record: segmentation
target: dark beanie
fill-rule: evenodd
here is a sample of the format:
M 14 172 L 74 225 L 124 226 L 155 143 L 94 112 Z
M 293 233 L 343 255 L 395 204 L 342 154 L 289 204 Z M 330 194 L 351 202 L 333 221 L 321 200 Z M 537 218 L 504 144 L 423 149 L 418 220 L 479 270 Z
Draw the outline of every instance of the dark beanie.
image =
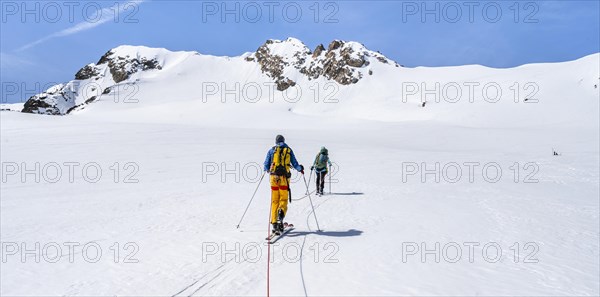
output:
M 276 143 L 285 142 L 285 138 L 281 135 L 277 135 L 276 137 L 276 141 L 275 141 Z

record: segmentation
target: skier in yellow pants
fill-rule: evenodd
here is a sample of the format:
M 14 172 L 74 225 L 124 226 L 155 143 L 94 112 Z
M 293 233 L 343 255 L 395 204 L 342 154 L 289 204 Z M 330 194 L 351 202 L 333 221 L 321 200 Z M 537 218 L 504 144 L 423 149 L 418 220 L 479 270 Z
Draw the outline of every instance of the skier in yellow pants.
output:
M 291 166 L 304 175 L 304 167 L 298 163 L 292 150 L 286 143 L 283 135 L 277 135 L 276 140 L 276 145 L 268 151 L 264 164 L 264 170 L 270 172 L 271 198 L 271 222 L 273 229 L 273 233 L 281 233 L 284 227 L 283 220 L 287 212 L 288 199 L 291 200 L 289 185 L 289 180 L 291 176 L 290 169 Z

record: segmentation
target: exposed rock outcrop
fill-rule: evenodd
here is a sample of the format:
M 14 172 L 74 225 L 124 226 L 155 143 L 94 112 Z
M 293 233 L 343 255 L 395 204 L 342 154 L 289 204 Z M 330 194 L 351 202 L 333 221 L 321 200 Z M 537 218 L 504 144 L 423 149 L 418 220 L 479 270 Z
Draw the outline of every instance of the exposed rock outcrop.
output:
M 324 44 L 321 44 L 317 46 L 313 53 L 312 58 L 314 59 L 320 56 L 323 51 L 325 51 L 325 49 L 323 45 Z
M 145 57 L 137 58 L 132 58 L 128 56 L 125 57 L 117 55 L 115 55 L 111 50 L 102 57 L 98 63 L 100 65 L 107 63 L 110 72 L 115 83 L 118 83 L 127 80 L 133 73 L 154 69 L 161 70 L 162 67 L 156 58 L 150 59 Z
M 85 66 L 78 71 L 75 75 L 75 79 L 78 80 L 82 80 L 89 79 L 95 76 L 99 75 L 99 70 L 95 66 L 94 64 L 90 64 Z
M 354 42 L 347 42 L 339 40 L 334 40 L 328 45 L 327 49 L 320 43 L 312 53 L 300 40 L 289 38 L 283 41 L 268 40 L 250 56 L 246 57 L 246 61 L 258 63 L 262 72 L 273 79 L 277 85 L 277 89 L 282 91 L 296 84 L 290 77 L 294 77 L 297 72 L 306 76 L 310 79 L 316 79 L 322 76 L 343 85 L 356 84 L 366 73 L 373 74 L 370 69 L 364 70 L 371 63 L 370 58 L 375 58 L 371 61 L 386 64 L 391 64 L 390 60 L 379 53 L 368 50 L 361 44 Z

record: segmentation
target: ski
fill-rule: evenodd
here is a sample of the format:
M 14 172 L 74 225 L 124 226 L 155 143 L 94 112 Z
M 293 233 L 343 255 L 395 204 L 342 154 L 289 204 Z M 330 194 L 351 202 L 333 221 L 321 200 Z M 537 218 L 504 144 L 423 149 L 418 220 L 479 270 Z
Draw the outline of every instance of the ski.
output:
M 278 235 L 276 234 L 273 235 L 275 236 L 271 236 L 268 241 L 270 243 L 268 244 L 273 244 L 278 241 L 278 240 L 284 236 L 290 231 L 294 229 L 293 227 L 289 227 L 285 229 L 284 230 L 284 231 Z
M 266 240 L 271 244 L 275 243 L 278 239 L 284 236 L 285 234 L 294 229 L 294 224 L 284 223 L 284 231 L 278 234 L 279 233 L 271 233 L 271 235 L 264 240 Z

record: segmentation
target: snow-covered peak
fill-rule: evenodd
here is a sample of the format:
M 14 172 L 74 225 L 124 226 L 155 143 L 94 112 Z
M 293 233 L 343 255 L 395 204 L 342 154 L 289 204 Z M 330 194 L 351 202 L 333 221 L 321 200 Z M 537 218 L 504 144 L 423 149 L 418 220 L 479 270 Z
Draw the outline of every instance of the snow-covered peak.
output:
M 105 54 L 101 58 L 96 64 L 102 64 L 110 61 L 111 60 L 139 60 L 137 61 L 148 60 L 146 61 L 155 60 L 157 64 L 163 67 L 168 66 L 169 62 L 179 61 L 183 58 L 195 55 L 199 55 L 198 52 L 192 51 L 173 51 L 163 48 L 154 48 L 143 46 L 121 45 L 110 50 Z
M 299 39 L 290 37 L 284 40 L 268 39 L 255 52 L 244 54 L 237 58 L 228 58 L 222 59 L 186 51 L 175 52 L 162 48 L 153 48 L 145 46 L 122 45 L 109 50 L 95 63 L 88 64 L 76 72 L 74 81 L 55 86 L 40 94 L 33 96 L 25 103 L 24 112 L 51 114 L 65 114 L 98 100 L 105 95 L 110 95 L 113 90 L 124 84 L 133 84 L 151 77 L 171 75 L 170 69 L 178 69 L 173 73 L 193 73 L 197 75 L 210 63 L 214 63 L 215 69 L 227 68 L 231 61 L 237 61 L 255 63 L 255 65 L 247 64 L 250 69 L 251 76 L 275 82 L 279 91 L 283 91 L 303 81 L 317 79 L 331 80 L 343 85 L 355 84 L 368 75 L 372 75 L 371 65 L 379 63 L 397 65 L 380 54 L 369 50 L 361 43 L 350 41 L 334 40 L 326 47 L 321 44 L 313 51 Z M 228 72 L 225 77 L 234 75 Z
M 145 46 L 121 45 L 110 50 L 111 53 L 116 56 L 127 57 L 127 56 L 132 57 L 155 57 L 157 58 L 166 56 L 174 52 L 168 50 L 164 48 L 153 48 Z
M 263 46 L 265 46 L 274 54 L 283 55 L 287 55 L 292 54 L 296 52 L 300 52 L 311 51 L 301 40 L 294 38 L 290 37 L 285 40 L 281 40 L 271 39 L 267 40 Z
M 96 101 L 102 95 L 109 94 L 114 86 L 123 82 L 134 81 L 140 78 L 140 73 L 148 71 L 159 71 L 172 59 L 193 54 L 184 52 L 177 53 L 169 51 L 163 48 L 151 48 L 143 46 L 135 46 L 123 45 L 110 50 L 101 57 L 97 63 L 90 63 L 80 69 L 75 75 L 75 79 L 65 84 L 58 84 L 39 94 L 32 96 L 24 105 L 23 112 L 62 115 L 68 113 L 77 108 Z
M 279 40 L 269 39 L 262 45 L 256 50 L 256 55 L 259 59 L 264 58 L 268 56 L 272 57 L 276 57 L 285 63 L 292 64 L 298 64 L 302 63 L 306 56 L 310 55 L 311 51 L 304 43 L 299 40 L 291 37 L 283 41 Z
M 361 43 L 351 41 L 333 40 L 326 49 L 321 43 L 312 51 L 301 41 L 295 38 L 289 38 L 284 41 L 269 39 L 253 54 L 245 56 L 246 61 L 258 63 L 263 73 L 276 81 L 278 90 L 282 91 L 296 84 L 298 77 L 306 77 L 310 80 L 322 77 L 329 80 L 333 80 L 343 85 L 354 84 L 367 74 L 373 72 L 367 67 L 372 63 L 380 63 L 393 65 L 397 67 L 399 65 L 379 53 L 369 50 Z

